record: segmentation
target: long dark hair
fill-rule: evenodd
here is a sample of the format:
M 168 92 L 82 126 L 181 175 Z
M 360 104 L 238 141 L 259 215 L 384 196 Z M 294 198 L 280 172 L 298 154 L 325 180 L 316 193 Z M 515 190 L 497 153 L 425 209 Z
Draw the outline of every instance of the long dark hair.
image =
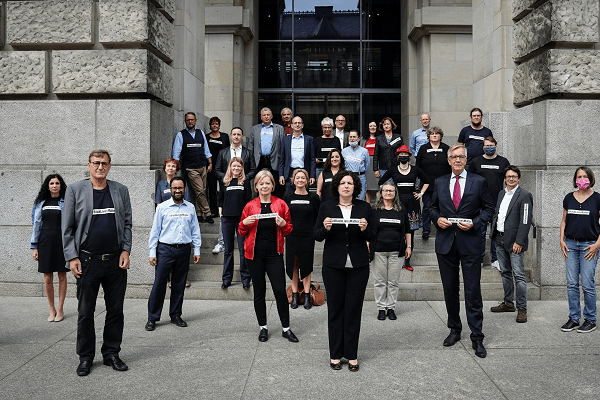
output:
M 340 157 L 339 171 L 340 170 L 345 170 L 345 161 L 343 156 L 342 155 L 341 150 L 337 149 L 333 149 L 328 153 L 324 166 L 324 170 L 328 170 L 327 171 L 331 170 L 331 157 L 334 152 L 338 153 Z
M 49 182 L 55 178 L 59 180 L 61 186 L 59 194 L 59 198 L 63 198 L 64 199 L 67 186 L 60 174 L 49 174 L 45 179 L 34 202 L 34 205 L 38 203 L 46 200 L 51 197 L 49 189 Z

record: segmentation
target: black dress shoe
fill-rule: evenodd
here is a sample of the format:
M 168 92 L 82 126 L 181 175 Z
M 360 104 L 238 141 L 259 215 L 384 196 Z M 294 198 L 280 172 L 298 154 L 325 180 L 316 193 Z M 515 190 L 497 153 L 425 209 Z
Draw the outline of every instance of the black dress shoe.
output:
M 104 365 L 111 366 L 114 370 L 121 371 L 126 371 L 128 370 L 128 366 L 118 357 L 120 356 L 111 356 L 105 359 L 104 360 Z
M 214 222 L 213 218 L 209 215 L 205 217 L 205 222 L 209 223 L 210 224 L 214 224 Z
M 349 371 L 354 372 L 360 371 L 359 370 L 359 365 L 358 363 L 354 365 L 349 363 L 348 362 L 348 367 Z
M 226 289 L 230 286 L 230 284 L 222 283 L 221 288 L 225 290 Z
M 297 292 L 292 292 L 292 299 L 290 305 L 290 306 L 292 309 L 296 309 L 298 308 L 299 300 L 299 293 Z
M 198 216 L 197 218 L 199 223 L 203 223 L 207 221 L 205 219 L 204 216 Z
M 483 344 L 482 340 L 475 340 L 473 341 L 472 342 L 472 347 L 475 351 L 475 355 L 480 358 L 484 358 L 487 356 L 487 352 Z
M 330 368 L 337 371 L 342 369 L 341 361 L 340 359 L 337 363 L 331 362 L 330 363 Z
M 155 325 L 156 325 L 155 321 L 152 321 L 148 320 L 147 324 L 145 326 L 145 330 L 150 331 L 156 330 L 155 329 Z
M 78 376 L 85 376 L 89 375 L 90 372 L 93 364 L 93 362 L 89 360 L 85 360 L 81 361 L 76 371 Z
M 258 339 L 261 342 L 266 342 L 268 339 L 268 329 L 262 328 L 259 334 Z
M 181 317 L 177 316 L 178 317 L 173 317 L 171 320 L 171 322 L 179 327 L 187 327 L 188 325 Z
M 460 341 L 461 336 L 460 333 L 455 333 L 451 332 L 444 341 L 443 344 L 443 346 L 448 347 L 453 346 L 456 342 Z
M 246 290 L 250 289 L 250 284 L 243 284 L 243 289 Z
M 388 309 L 387 312 L 387 317 L 391 320 L 397 320 L 397 317 L 393 309 Z
M 290 329 L 286 331 L 282 331 L 282 337 L 286 338 L 291 342 L 299 342 L 298 338 L 297 338 L 291 330 L 292 329 Z
M 304 293 L 304 303 L 303 307 L 308 310 L 309 309 L 312 307 L 311 298 L 310 293 Z
M 386 319 L 386 311 L 384 310 L 379 310 L 378 313 L 377 319 L 383 321 Z

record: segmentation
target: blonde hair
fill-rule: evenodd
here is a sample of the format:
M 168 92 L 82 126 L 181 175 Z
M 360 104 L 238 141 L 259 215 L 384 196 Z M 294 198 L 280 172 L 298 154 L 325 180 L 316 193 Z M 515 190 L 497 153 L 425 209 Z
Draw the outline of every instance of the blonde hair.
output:
M 270 180 L 273 186 L 273 191 L 275 187 L 275 181 L 272 174 L 271 173 L 268 169 L 264 169 L 260 171 L 259 171 L 255 177 L 254 180 L 255 189 L 256 191 L 256 186 L 260 183 L 263 178 L 268 177 Z
M 232 174 L 231 166 L 233 162 L 237 162 L 241 164 L 242 169 L 240 175 L 238 179 L 238 182 L 240 185 L 244 183 L 245 179 L 244 167 L 243 160 L 239 157 L 232 157 L 232 158 L 229 163 L 228 168 L 223 179 L 225 186 L 229 186 L 230 183 L 233 178 L 233 172 Z
M 292 184 L 293 184 L 295 177 L 298 173 L 304 173 L 308 184 L 309 176 L 308 171 L 302 168 L 298 168 L 294 170 L 292 177 Z

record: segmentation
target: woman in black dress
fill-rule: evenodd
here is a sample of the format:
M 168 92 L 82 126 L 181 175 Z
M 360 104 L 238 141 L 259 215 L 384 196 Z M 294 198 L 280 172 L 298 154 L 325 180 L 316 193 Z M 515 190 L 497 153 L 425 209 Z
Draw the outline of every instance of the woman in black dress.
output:
M 425 173 L 418 167 L 409 165 L 411 153 L 407 145 L 402 145 L 397 152 L 399 166 L 390 169 L 380 178 L 379 182 L 380 186 L 390 178 L 397 187 L 401 203 L 406 208 L 408 215 L 408 219 L 411 236 L 411 242 L 414 246 L 414 231 L 420 228 L 422 224 L 422 219 L 419 201 L 429 186 L 429 180 Z M 404 266 L 407 270 L 412 271 L 413 269 L 410 264 L 410 258 L 406 258 Z M 418 177 L 422 185 L 420 192 L 416 192 L 416 182 Z
M 221 120 L 215 116 L 209 120 L 210 132 L 205 135 L 207 144 L 212 155 L 212 159 L 216 160 L 220 150 L 230 147 L 230 142 L 229 137 L 226 133 L 220 132 L 220 128 Z M 212 218 L 216 218 L 218 216 L 217 195 L 217 190 L 218 180 L 214 168 L 209 172 L 207 172 L 207 196 Z
M 309 310 L 312 306 L 310 296 L 311 275 L 313 268 L 315 242 L 312 235 L 320 204 L 318 196 L 307 191 L 307 186 L 309 179 L 308 172 L 303 169 L 296 169 L 293 174 L 292 182 L 295 187 L 295 191 L 289 191 L 284 194 L 283 199 L 288 205 L 290 212 L 293 229 L 286 241 L 286 272 L 291 281 L 292 295 L 291 309 L 297 309 L 299 302 L 299 279 L 302 279 L 304 296 L 303 301 L 304 308 Z
M 66 262 L 63 253 L 61 226 L 61 213 L 64 202 L 64 197 L 67 185 L 59 174 L 51 174 L 46 177 L 34 202 L 32 213 L 32 221 L 33 227 L 30 247 L 33 251 L 33 259 L 38 261 L 38 272 L 43 273 L 46 293 L 50 309 L 49 322 L 61 322 L 64 317 L 63 307 L 66 295 L 67 285 L 66 272 L 70 271 L 66 266 Z M 55 308 L 53 279 L 53 272 L 58 272 L 59 286 L 59 302 L 58 309 Z
M 330 191 L 330 187 L 333 176 L 341 170 L 345 170 L 345 162 L 340 150 L 334 149 L 329 152 L 325 163 L 323 172 L 318 176 L 317 187 L 317 195 L 321 198 L 321 202 L 325 202 L 334 198 Z
M 321 204 L 314 230 L 314 240 L 324 241 L 322 276 L 327 292 L 328 328 L 330 359 L 330 367 L 335 370 L 341 369 L 341 357 L 347 358 L 349 370 L 354 372 L 359 370 L 357 355 L 363 302 L 369 275 L 369 252 L 367 244 L 376 237 L 376 227 L 373 211 L 369 204 L 356 198 L 361 191 L 361 182 L 356 173 L 344 170 L 337 173 L 331 182 L 331 191 L 335 198 Z

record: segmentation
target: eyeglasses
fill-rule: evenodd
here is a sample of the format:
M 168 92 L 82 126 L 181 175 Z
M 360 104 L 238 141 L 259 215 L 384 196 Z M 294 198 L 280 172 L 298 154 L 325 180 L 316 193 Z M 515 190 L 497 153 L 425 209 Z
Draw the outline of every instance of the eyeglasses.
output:
M 196 119 L 185 119 L 185 122 L 191 122 L 196 121 Z
M 382 190 L 382 193 L 395 193 L 395 190 L 392 190 L 388 189 L 386 190 Z
M 178 191 L 182 191 L 186 188 L 182 187 L 171 187 L 171 190 L 176 192 Z
M 470 117 L 475 118 L 480 118 L 483 116 L 479 115 L 473 115 Z
M 336 122 L 345 122 L 345 119 L 336 119 Z
M 508 180 L 515 180 L 520 178 L 516 175 L 511 175 L 509 176 L 505 176 L 505 179 Z
M 107 162 L 91 162 L 91 163 L 95 168 L 99 168 L 100 166 L 105 167 L 106 167 L 111 163 Z
M 291 123 L 295 125 L 298 124 L 296 125 L 301 125 L 304 123 L 300 122 L 296 122 L 298 121 Z
M 449 156 L 450 159 L 454 160 L 458 159 L 462 160 L 467 158 L 467 157 L 463 155 L 459 155 L 457 156 Z

